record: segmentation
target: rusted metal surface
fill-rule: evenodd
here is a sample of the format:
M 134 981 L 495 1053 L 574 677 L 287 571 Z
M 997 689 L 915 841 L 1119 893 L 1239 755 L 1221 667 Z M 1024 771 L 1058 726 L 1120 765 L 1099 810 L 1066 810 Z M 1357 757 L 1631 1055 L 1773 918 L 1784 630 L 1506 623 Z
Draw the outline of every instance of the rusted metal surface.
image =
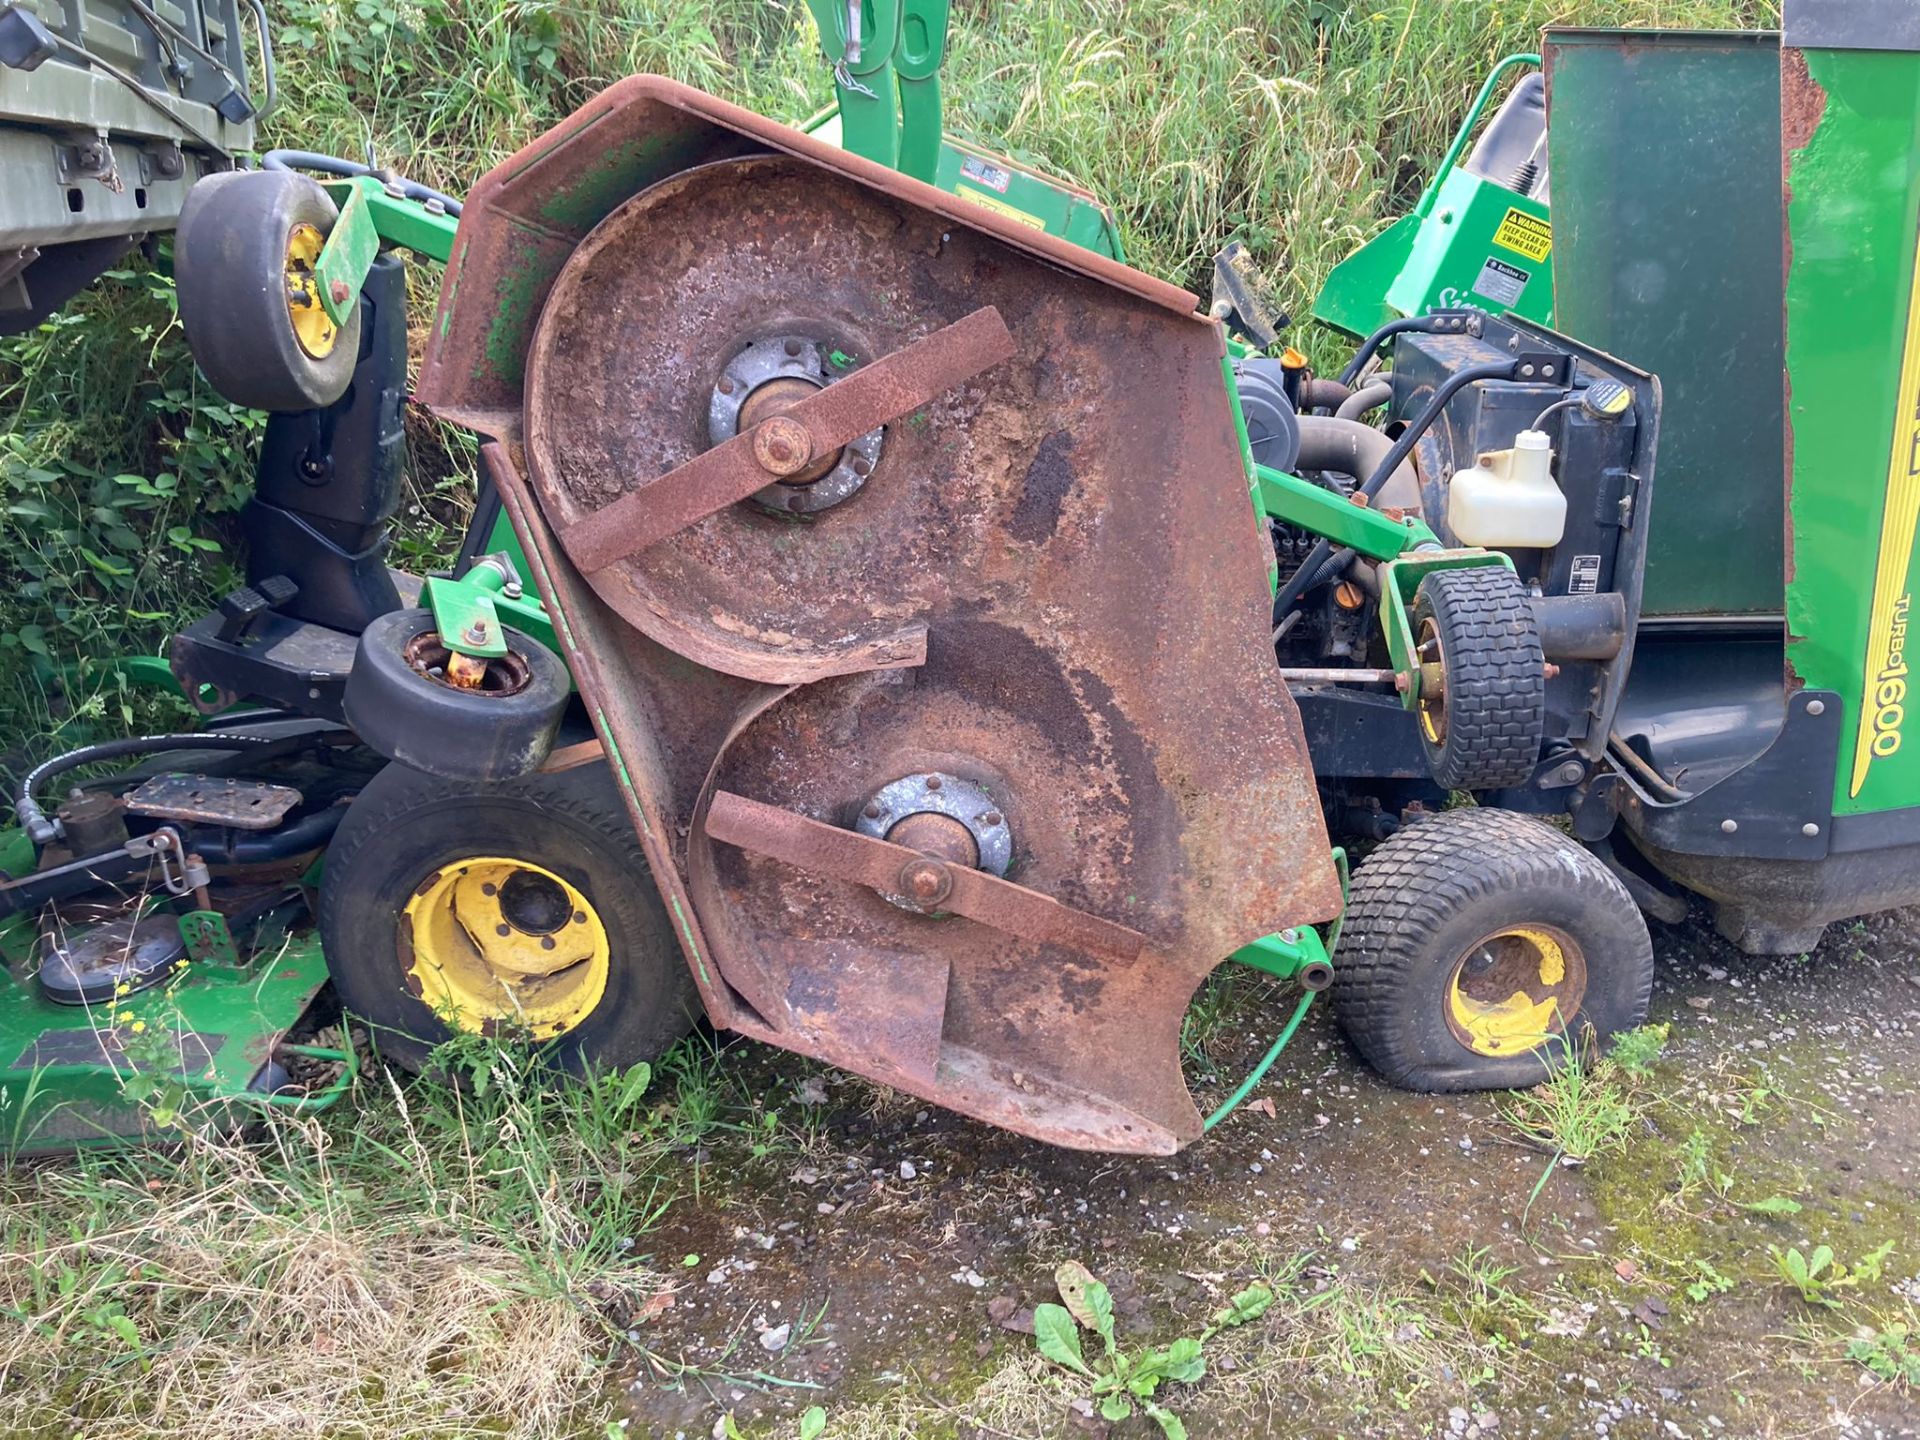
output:
M 1135 960 L 1146 943 L 1139 933 L 958 862 L 937 857 L 722 791 L 714 797 L 705 821 L 707 835 L 815 875 L 862 884 L 882 895 L 902 894 L 924 909 L 947 911 L 1040 946 L 1060 946 L 1123 962 Z
M 1191 297 L 1083 252 L 1060 255 L 908 180 L 818 147 L 718 103 L 652 80 L 626 83 L 483 182 L 469 204 L 423 390 L 443 414 L 528 441 L 481 451 L 528 553 L 714 1020 L 1026 1134 L 1081 1148 L 1167 1154 L 1201 1132 L 1179 1065 L 1180 1023 L 1193 989 L 1224 956 L 1261 934 L 1337 914 L 1338 891 L 1296 712 L 1267 647 L 1265 563 L 1222 376 L 1219 328 L 1191 314 Z M 555 534 L 710 449 L 707 412 L 731 358 L 770 336 L 808 335 L 857 361 L 820 399 L 856 382 L 863 370 L 990 305 L 1004 320 L 1013 354 L 891 424 L 866 482 L 837 505 L 800 518 L 732 504 L 584 578 Z M 1013 847 L 1005 883 L 966 865 L 965 846 L 914 849 L 854 831 L 869 804 L 903 779 L 937 775 L 976 785 Z M 511 319 L 490 328 L 487 310 L 524 260 L 547 306 L 537 343 Z M 888 832 L 910 839 L 943 823 L 906 814 Z M 621 244 L 579 243 L 601 215 Z
M 428 680 L 453 688 L 504 699 L 519 693 L 531 682 L 531 669 L 524 656 L 510 650 L 497 657 L 467 657 L 451 650 L 437 632 L 429 630 L 411 637 L 403 647 L 402 658 L 409 668 Z
M 557 273 L 589 231 L 619 203 L 668 177 L 707 163 L 749 154 L 785 153 L 940 216 L 951 231 L 994 236 L 1004 245 L 1072 273 L 1086 275 L 1183 316 L 1192 315 L 1199 301 L 1189 292 L 685 85 L 660 76 L 642 75 L 620 80 L 484 176 L 466 197 L 416 396 L 444 417 L 495 438 L 518 439 L 528 350 L 534 325 Z
M 887 421 L 898 420 L 1013 353 L 1012 338 L 997 312 L 986 306 L 765 418 L 727 443 L 695 454 L 672 470 L 563 526 L 560 539 L 577 568 L 589 577 L 750 496 L 774 479 L 796 477 L 811 467 L 823 474 L 841 447 Z M 575 351 L 582 312 L 597 306 L 605 270 L 614 269 L 631 285 L 630 222 L 601 227 L 571 264 L 550 301 L 550 316 L 537 335 L 529 408 L 549 421 L 530 426 L 534 472 L 566 469 L 558 453 L 584 419 L 576 414 L 567 365 L 544 364 L 546 349 Z M 641 629 L 648 629 L 649 612 L 630 586 L 595 584 L 609 604 Z
M 248 780 L 192 774 L 166 774 L 149 779 L 125 797 L 125 808 L 131 813 L 154 818 L 263 830 L 275 828 L 302 799 L 301 792 L 295 788 Z

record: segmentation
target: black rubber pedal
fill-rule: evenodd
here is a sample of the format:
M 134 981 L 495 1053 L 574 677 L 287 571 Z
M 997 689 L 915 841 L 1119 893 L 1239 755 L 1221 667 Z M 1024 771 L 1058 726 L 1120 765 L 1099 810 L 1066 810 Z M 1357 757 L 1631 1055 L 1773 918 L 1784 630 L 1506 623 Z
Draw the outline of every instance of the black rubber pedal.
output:
M 230 643 L 240 641 L 257 616 L 276 610 L 298 596 L 298 586 L 286 576 L 267 576 L 255 584 L 240 587 L 223 598 L 219 605 L 222 621 L 217 634 L 217 639 Z

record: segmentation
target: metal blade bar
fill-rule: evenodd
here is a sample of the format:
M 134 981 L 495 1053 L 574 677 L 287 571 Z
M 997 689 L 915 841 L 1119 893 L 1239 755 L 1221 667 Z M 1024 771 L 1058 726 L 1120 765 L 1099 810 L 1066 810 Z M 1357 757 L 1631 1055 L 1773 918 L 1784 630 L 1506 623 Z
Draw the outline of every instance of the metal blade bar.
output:
M 1037 944 L 1055 944 L 1125 963 L 1137 958 L 1147 941 L 1139 932 L 1064 904 L 1048 896 L 975 869 L 949 864 L 906 847 L 821 822 L 788 810 L 723 791 L 715 793 L 704 824 L 710 837 L 812 873 L 867 886 L 887 896 L 915 891 L 915 878 L 936 879 L 944 885 L 936 907 Z
M 996 308 L 987 306 L 846 376 L 784 412 L 704 453 L 565 527 L 559 537 L 576 567 L 589 575 L 647 548 L 804 467 L 808 458 L 839 448 L 881 424 L 901 418 L 1014 353 L 1013 338 Z

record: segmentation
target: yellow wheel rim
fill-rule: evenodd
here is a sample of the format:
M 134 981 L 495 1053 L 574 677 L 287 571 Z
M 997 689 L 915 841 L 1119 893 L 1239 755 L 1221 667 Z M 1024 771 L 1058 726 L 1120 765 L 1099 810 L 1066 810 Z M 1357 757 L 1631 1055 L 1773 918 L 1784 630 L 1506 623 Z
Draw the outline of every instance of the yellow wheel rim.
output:
M 1447 990 L 1447 1022 L 1456 1039 L 1476 1054 L 1499 1059 L 1537 1049 L 1570 1026 L 1583 1001 L 1587 980 L 1583 952 L 1566 933 L 1548 926 L 1517 926 L 1492 933 L 1468 948 L 1452 967 Z
M 604 996 L 610 967 L 610 947 L 604 927 L 593 906 L 579 890 L 554 872 L 524 860 L 478 855 L 437 869 L 417 886 L 399 921 L 399 949 L 409 986 L 434 1012 L 461 1030 L 481 1034 L 510 1028 L 547 1040 L 579 1025 L 596 1009 Z
M 1447 727 L 1444 696 L 1436 696 L 1424 691 L 1418 703 L 1418 716 L 1423 732 L 1430 743 L 1437 746 L 1444 744 Z M 1415 663 L 1434 663 L 1444 667 L 1445 661 L 1437 626 L 1431 617 L 1424 617 L 1421 622 L 1416 648 Z
M 308 223 L 294 226 L 288 241 L 284 273 L 284 284 L 288 314 L 298 342 L 304 352 L 313 359 L 324 359 L 334 348 L 339 334 L 321 303 L 315 266 L 324 246 L 324 238 L 317 228 Z

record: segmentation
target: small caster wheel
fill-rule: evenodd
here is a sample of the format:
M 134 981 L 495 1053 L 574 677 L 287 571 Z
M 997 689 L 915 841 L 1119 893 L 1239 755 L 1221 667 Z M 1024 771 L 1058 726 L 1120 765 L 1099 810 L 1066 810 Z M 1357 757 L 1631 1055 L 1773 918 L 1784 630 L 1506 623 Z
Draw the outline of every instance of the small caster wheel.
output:
M 519 631 L 505 629 L 507 655 L 486 660 L 469 685 L 454 682 L 455 658 L 437 632 L 431 611 L 411 608 L 375 618 L 360 637 L 344 694 L 344 717 L 365 744 L 386 757 L 440 778 L 486 783 L 510 779 L 536 770 L 549 752 L 570 693 L 570 680 L 564 663 L 547 647 Z
M 1491 809 L 1465 808 L 1440 813 L 1402 830 L 1376 848 L 1356 873 L 1341 934 L 1333 991 L 1339 1022 L 1352 1043 L 1383 1077 L 1399 1087 L 1427 1093 L 1536 1085 L 1590 1042 L 1596 1046 L 1646 1020 L 1653 975 L 1652 946 L 1644 919 L 1626 889 L 1597 858 L 1564 833 L 1536 819 Z
M 1545 664 L 1531 603 L 1518 577 L 1504 567 L 1489 566 L 1431 572 L 1419 585 L 1412 616 L 1419 659 L 1424 664 L 1438 664 L 1443 683 L 1438 694 L 1422 694 L 1418 714 L 1422 742 L 1435 781 L 1444 788 L 1469 791 L 1517 786 L 1531 779 L 1540 757 L 1545 725 Z
M 319 183 L 291 171 L 228 171 L 200 179 L 188 193 L 174 240 L 175 274 L 181 319 L 196 361 L 215 391 L 233 404 L 274 412 L 296 412 L 328 406 L 345 394 L 358 358 L 362 311 L 357 305 L 344 326 L 336 328 L 321 305 L 314 267 L 339 211 Z

